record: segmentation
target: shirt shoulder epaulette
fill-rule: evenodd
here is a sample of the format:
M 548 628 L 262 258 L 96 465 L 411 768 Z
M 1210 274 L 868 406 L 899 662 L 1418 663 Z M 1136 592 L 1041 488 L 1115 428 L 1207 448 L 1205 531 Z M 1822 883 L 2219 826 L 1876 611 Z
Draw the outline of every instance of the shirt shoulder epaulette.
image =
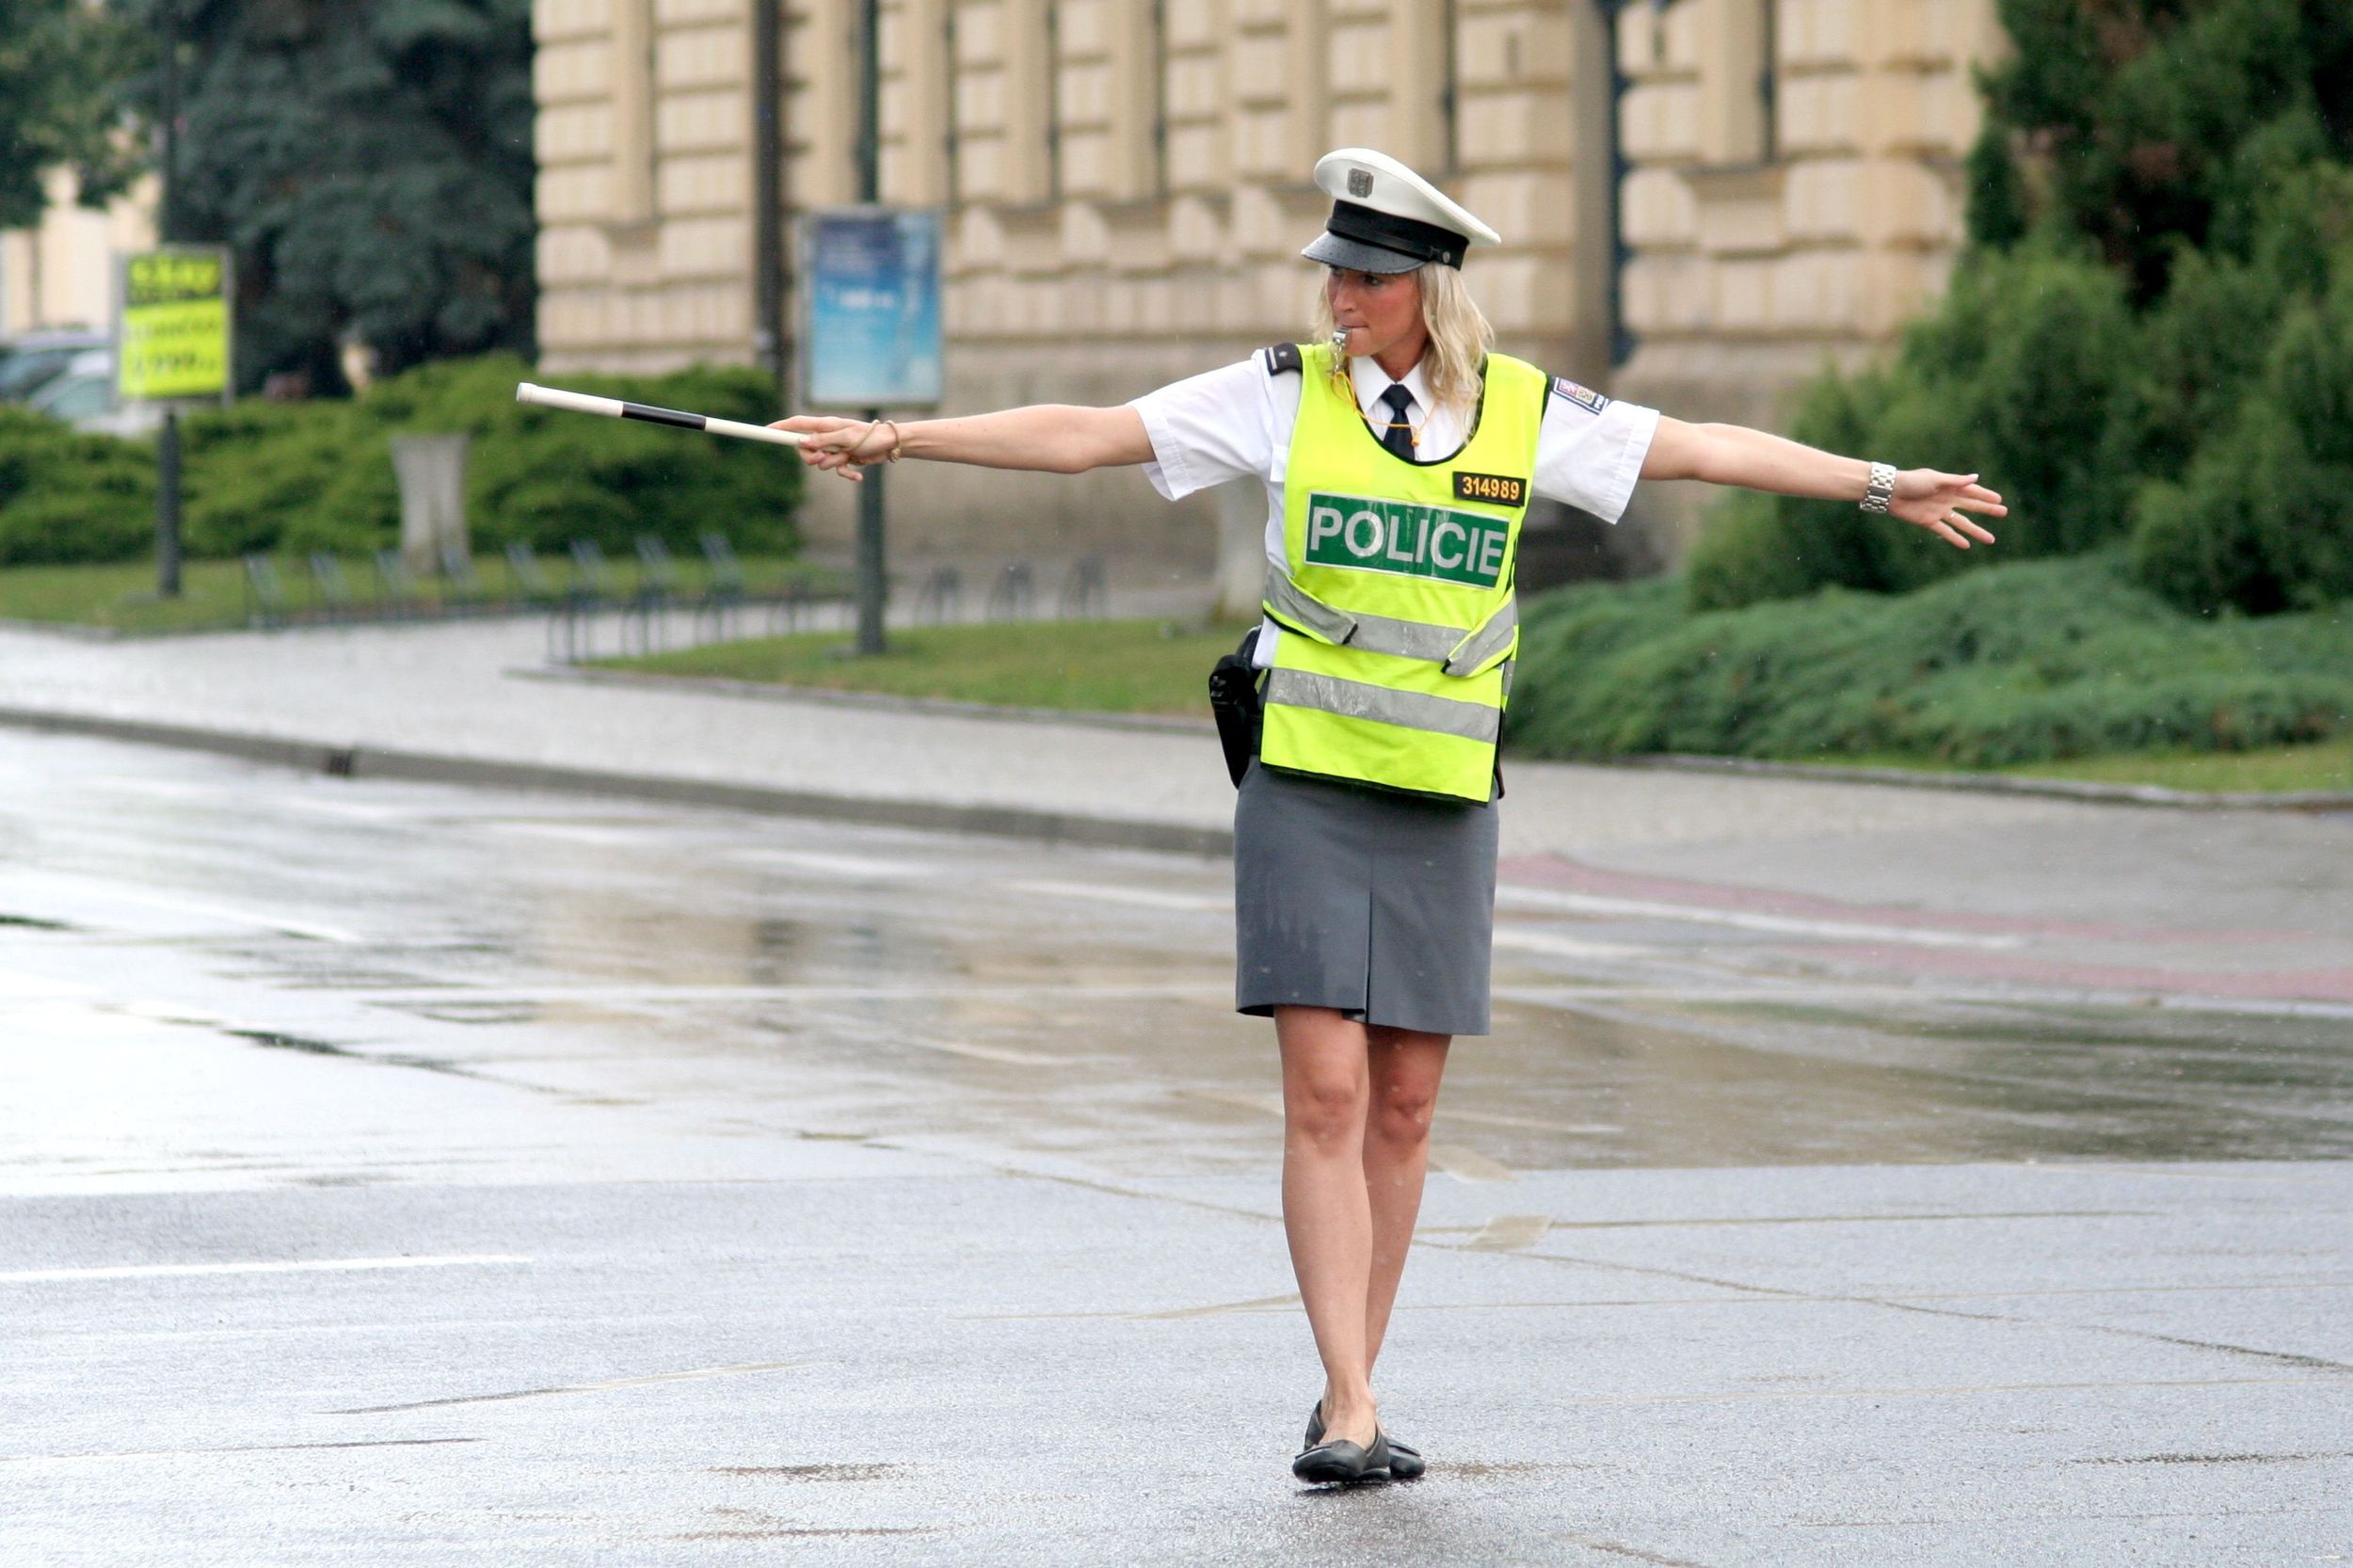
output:
M 1611 400 L 1607 396 L 1565 377 L 1554 377 L 1551 382 L 1550 395 L 1559 397 L 1595 415 L 1602 413 L 1609 405 Z
M 1300 347 L 1296 343 L 1282 343 L 1270 345 L 1259 351 L 1266 364 L 1270 376 L 1301 372 L 1304 366 Z

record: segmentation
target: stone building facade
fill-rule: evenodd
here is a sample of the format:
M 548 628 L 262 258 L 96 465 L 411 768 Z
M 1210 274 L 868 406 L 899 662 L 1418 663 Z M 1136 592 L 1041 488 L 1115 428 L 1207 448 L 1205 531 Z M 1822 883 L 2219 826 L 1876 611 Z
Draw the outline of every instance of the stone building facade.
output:
M 882 198 L 947 210 L 948 412 L 1035 401 L 1111 403 L 1303 331 L 1319 272 L 1296 257 L 1328 207 L 1306 173 L 1332 146 L 1376 145 L 1433 175 L 1506 237 L 1466 270 L 1508 352 L 1683 417 L 1770 424 L 1785 392 L 1825 360 L 1870 353 L 1938 290 L 1961 235 L 1960 157 L 1977 131 L 1970 66 L 2002 46 L 1991 0 L 879 0 Z M 753 0 L 536 0 L 543 369 L 647 369 L 755 359 Z M 1223 535 L 1248 572 L 1261 503 L 1245 494 L 1161 508 L 1134 472 L 983 478 L 916 464 L 889 474 L 895 554 L 1056 556 L 1103 549 L 1169 574 L 1209 570 Z M 855 199 L 863 0 L 776 0 L 783 8 L 783 204 L 788 213 Z M 1657 486 L 1612 544 L 1622 559 L 1673 560 L 1689 535 L 1695 500 Z M 848 536 L 848 486 L 812 493 L 808 528 L 819 549 Z
M 78 184 L 70 171 L 57 168 L 45 177 L 49 205 L 39 227 L 0 232 L 0 337 L 49 329 L 80 328 L 110 334 L 118 309 L 116 271 L 120 256 L 153 247 L 155 189 L 152 179 L 99 212 L 77 205 Z

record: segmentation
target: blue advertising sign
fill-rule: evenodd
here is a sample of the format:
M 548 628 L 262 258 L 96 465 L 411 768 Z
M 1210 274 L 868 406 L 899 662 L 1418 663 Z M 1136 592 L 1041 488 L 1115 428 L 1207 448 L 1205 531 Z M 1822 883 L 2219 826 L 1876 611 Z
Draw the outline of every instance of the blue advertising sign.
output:
M 935 211 L 901 211 L 870 206 L 819 211 L 806 216 L 804 232 L 805 317 L 801 336 L 804 399 L 808 406 L 848 408 L 933 407 L 942 400 L 942 321 L 940 278 L 940 216 Z

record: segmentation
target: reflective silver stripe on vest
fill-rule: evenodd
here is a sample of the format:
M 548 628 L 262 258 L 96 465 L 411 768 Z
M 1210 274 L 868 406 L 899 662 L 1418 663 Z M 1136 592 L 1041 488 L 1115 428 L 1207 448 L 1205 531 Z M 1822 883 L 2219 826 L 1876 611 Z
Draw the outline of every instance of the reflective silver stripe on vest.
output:
M 1515 599 L 1508 600 L 1481 629 L 1472 630 L 1346 612 L 1310 596 L 1279 568 L 1271 565 L 1265 582 L 1264 603 L 1278 618 L 1303 628 L 1335 645 L 1443 664 L 1451 675 L 1466 674 L 1507 646 L 1517 625 Z
M 1378 685 L 1277 667 L 1270 670 L 1264 698 L 1269 704 L 1291 706 L 1481 742 L 1495 742 L 1499 734 L 1501 709 L 1421 694 L 1397 691 Z
M 1264 603 L 1274 615 L 1310 632 L 1335 645 L 1348 645 L 1357 630 L 1357 618 L 1305 593 L 1280 568 L 1270 564 L 1264 583 Z
M 1446 673 L 1457 676 L 1467 675 L 1501 652 L 1508 647 L 1517 629 L 1516 595 L 1502 605 L 1479 631 L 1467 636 L 1442 659 Z

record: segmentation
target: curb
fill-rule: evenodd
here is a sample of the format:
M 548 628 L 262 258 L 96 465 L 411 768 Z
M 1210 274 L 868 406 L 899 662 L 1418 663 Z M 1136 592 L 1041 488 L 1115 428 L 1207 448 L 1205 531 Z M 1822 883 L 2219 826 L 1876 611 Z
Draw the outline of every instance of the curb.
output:
M 717 696 L 769 702 L 809 703 L 895 712 L 911 712 L 988 720 L 1068 724 L 1096 728 L 1213 735 L 1216 727 L 1211 719 L 1168 714 L 1128 713 L 1032 708 L 982 703 L 954 699 L 793 686 L 717 677 L 673 676 L 568 666 L 520 666 L 503 671 L 507 678 Z
M 1562 761 L 1576 765 L 1709 773 L 2064 799 L 2090 803 L 2203 810 L 2234 809 L 2305 812 L 2353 810 L 2353 792 L 2194 792 L 2152 785 L 2130 785 L 1991 774 L 1810 764 L 1688 754 L 1642 754 L 1571 759 L 1519 759 L 1506 744 L 1506 761 Z M 684 677 L 569 667 L 519 667 L 504 672 L 512 678 L 720 696 L 772 702 L 812 702 L 886 712 L 929 713 L 970 718 L 1065 724 L 1096 728 L 1213 734 L 1212 721 L 1171 715 L 1128 714 L 1014 707 L 952 700 L 788 686 L 722 678 Z
M 1231 830 L 1002 807 L 898 800 L 766 788 L 712 781 L 305 741 L 206 728 L 0 707 L 0 726 L 192 750 L 338 777 L 389 779 L 611 796 L 829 821 L 1020 839 L 1037 841 L 1224 857 L 1232 854 Z

